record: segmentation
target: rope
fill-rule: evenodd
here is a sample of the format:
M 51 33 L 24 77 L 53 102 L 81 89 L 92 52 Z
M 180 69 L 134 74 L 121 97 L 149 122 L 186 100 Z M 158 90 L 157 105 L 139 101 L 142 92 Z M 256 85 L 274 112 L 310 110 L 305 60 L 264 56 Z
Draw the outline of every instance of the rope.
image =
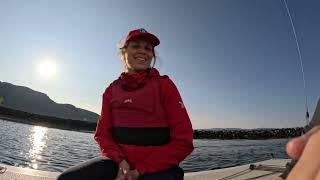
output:
M 230 175 L 219 179 L 217 180 L 227 180 L 232 179 L 238 176 L 240 176 L 246 173 L 248 173 L 254 170 L 267 171 L 271 172 L 269 174 L 265 174 L 258 177 L 260 177 L 267 176 L 276 173 L 280 173 L 284 171 L 285 169 L 285 167 L 284 166 L 274 165 L 265 165 L 261 164 L 255 165 L 256 164 L 251 164 L 250 163 L 249 168 L 245 169 Z M 257 177 L 253 178 L 254 179 Z
M 310 124 L 309 123 L 308 101 L 306 89 L 306 84 L 304 68 L 303 63 L 302 56 L 299 43 L 296 32 L 293 20 L 287 4 L 287 2 L 288 1 L 284 0 L 283 1 L 285 5 L 288 16 L 290 20 L 291 28 L 292 28 L 295 40 L 298 54 L 299 56 L 301 72 L 302 72 L 303 83 L 305 94 L 305 101 L 306 115 L 305 113 L 306 121 L 306 125 Z
M 254 165 L 250 165 L 250 168 L 253 170 L 271 171 L 272 172 L 283 172 L 286 168 L 285 166 L 273 165 L 265 165 L 261 164 L 257 165 L 252 164 Z
M 230 175 L 222 178 L 220 179 L 217 180 L 226 180 L 231 179 L 237 176 L 244 175 L 242 174 L 248 173 L 252 171 L 250 168 L 246 168 L 248 169 L 242 170 L 240 171 Z
M 4 174 L 7 169 L 8 168 L 0 166 L 0 174 Z

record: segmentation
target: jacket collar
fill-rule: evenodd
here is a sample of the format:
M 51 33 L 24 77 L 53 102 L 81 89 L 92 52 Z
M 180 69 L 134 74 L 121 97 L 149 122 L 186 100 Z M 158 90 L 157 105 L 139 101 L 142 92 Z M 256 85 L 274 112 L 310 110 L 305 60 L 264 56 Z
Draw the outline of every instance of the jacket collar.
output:
M 142 88 L 148 82 L 146 81 L 152 77 L 158 77 L 160 76 L 159 71 L 155 68 L 149 68 L 149 69 L 130 74 L 124 72 L 120 75 L 119 79 L 121 83 L 121 85 L 124 90 L 131 91 Z

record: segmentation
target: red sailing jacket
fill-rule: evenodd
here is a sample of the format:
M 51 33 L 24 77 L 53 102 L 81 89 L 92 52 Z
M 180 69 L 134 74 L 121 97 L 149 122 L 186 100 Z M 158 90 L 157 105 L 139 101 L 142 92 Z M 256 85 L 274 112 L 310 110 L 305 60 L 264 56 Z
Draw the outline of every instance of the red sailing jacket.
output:
M 98 122 L 95 134 L 95 139 L 99 145 L 102 155 L 110 158 L 118 163 L 125 159 L 130 165 L 132 169 L 137 169 L 141 175 L 148 173 L 154 173 L 177 165 L 187 157 L 193 151 L 193 132 L 191 123 L 179 93 L 173 82 L 166 76 L 160 76 L 158 71 L 154 67 L 148 75 L 142 74 L 134 75 L 135 77 L 124 78 L 120 78 L 111 84 L 106 90 L 103 95 L 102 110 Z M 168 141 L 163 140 L 161 145 L 153 145 L 143 146 L 134 144 L 119 142 L 114 129 L 121 129 L 119 139 L 126 139 L 120 141 L 125 141 L 130 142 L 130 137 L 121 137 L 124 131 L 126 135 L 135 136 L 142 139 L 146 138 L 133 134 L 127 134 L 127 132 L 132 132 L 138 134 L 136 130 L 141 130 L 145 133 L 151 132 L 147 129 L 164 129 L 168 128 Z M 124 90 L 126 86 L 138 88 L 136 90 Z M 155 141 L 162 138 L 156 136 Z M 144 84 L 140 89 L 139 84 Z M 135 80 L 135 83 L 130 82 Z

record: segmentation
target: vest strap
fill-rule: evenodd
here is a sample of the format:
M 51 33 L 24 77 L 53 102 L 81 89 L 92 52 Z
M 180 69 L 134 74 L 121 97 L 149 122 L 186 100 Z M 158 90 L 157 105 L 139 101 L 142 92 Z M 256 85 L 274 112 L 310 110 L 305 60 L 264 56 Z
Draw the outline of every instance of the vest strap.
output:
M 152 127 L 142 128 L 122 127 L 113 127 L 112 130 L 113 139 L 117 142 L 121 144 L 133 145 L 142 146 L 158 146 L 163 145 L 168 143 L 170 139 L 170 129 L 167 127 Z

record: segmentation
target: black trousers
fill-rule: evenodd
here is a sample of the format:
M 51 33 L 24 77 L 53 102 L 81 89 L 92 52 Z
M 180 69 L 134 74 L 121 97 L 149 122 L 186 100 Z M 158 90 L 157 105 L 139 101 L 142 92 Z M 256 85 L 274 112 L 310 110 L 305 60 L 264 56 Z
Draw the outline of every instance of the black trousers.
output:
M 113 180 L 116 178 L 118 171 L 118 164 L 113 161 L 109 159 L 102 157 L 95 158 L 68 169 L 58 176 L 57 180 Z M 158 172 L 150 174 L 146 174 L 140 177 L 139 180 L 183 180 L 184 174 L 184 170 L 177 166 L 172 168 Z

